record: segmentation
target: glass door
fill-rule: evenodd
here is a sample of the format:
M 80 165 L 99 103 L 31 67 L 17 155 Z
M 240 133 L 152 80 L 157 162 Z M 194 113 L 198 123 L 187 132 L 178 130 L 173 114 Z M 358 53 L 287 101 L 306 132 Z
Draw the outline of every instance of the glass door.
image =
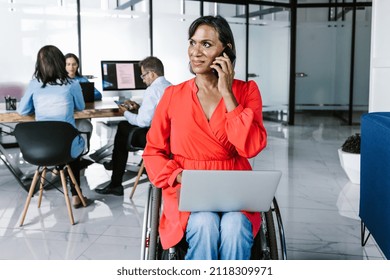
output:
M 338 111 L 348 111 L 349 97 L 350 65 L 351 61 L 351 45 L 352 25 L 351 21 L 332 16 L 333 8 L 302 8 L 297 10 L 296 80 L 295 117 L 295 124 L 302 124 L 307 120 L 307 116 L 314 117 L 320 112 L 324 112 L 328 116 Z M 310 118 L 311 123 L 314 118 Z
M 295 124 L 300 125 L 308 122 L 312 124 L 338 119 L 340 124 L 351 124 L 353 104 L 354 100 L 359 101 L 361 109 L 368 106 L 368 89 L 365 94 L 359 89 L 354 89 L 352 81 L 358 81 L 362 88 L 368 87 L 368 75 L 362 71 L 357 72 L 353 66 L 355 60 L 360 63 L 367 63 L 366 57 L 370 52 L 365 53 L 366 47 L 355 48 L 355 34 L 358 34 L 359 42 L 364 34 L 360 33 L 353 33 L 353 8 L 331 7 L 325 8 L 298 8 L 297 13 L 296 44 L 295 102 Z M 352 61 L 352 50 L 359 50 L 359 59 L 356 59 L 356 53 Z

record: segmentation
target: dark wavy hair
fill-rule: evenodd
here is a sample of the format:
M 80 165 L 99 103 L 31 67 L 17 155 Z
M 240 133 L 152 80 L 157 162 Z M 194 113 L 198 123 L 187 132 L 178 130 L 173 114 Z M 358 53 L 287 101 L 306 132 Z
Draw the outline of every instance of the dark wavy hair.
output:
M 188 33 L 188 38 L 189 40 L 193 36 L 197 29 L 200 25 L 207 25 L 214 28 L 217 32 L 219 37 L 219 39 L 225 48 L 230 42 L 233 51 L 236 55 L 236 50 L 235 46 L 234 37 L 231 29 L 229 24 L 226 20 L 226 19 L 221 16 L 217 15 L 218 16 L 203 16 L 198 18 L 194 21 L 192 23 L 189 28 Z
M 65 65 L 65 58 L 63 54 L 56 46 L 50 45 L 46 45 L 40 49 L 38 53 L 35 67 L 35 71 L 33 75 L 37 80 L 43 83 L 42 87 L 44 87 L 48 84 L 53 85 L 62 85 L 70 83 L 68 76 Z
M 79 65 L 80 67 L 79 59 L 76 55 L 72 53 L 69 53 L 65 55 L 65 62 L 66 64 L 66 59 L 71 58 L 75 59 L 76 63 L 77 63 L 78 67 L 75 74 L 75 75 L 79 77 L 82 75 L 79 72 Z

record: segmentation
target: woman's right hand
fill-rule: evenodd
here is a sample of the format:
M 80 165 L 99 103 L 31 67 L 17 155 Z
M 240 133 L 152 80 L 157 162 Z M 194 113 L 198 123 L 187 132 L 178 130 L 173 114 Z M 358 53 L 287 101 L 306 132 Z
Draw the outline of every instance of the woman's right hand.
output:
M 182 179 L 182 172 L 181 172 L 177 175 L 176 179 L 177 183 L 180 183 L 181 185 Z
M 124 104 L 126 104 L 128 108 L 128 110 L 134 113 L 137 113 L 139 108 L 140 108 L 140 105 L 137 103 L 131 100 L 125 100 Z

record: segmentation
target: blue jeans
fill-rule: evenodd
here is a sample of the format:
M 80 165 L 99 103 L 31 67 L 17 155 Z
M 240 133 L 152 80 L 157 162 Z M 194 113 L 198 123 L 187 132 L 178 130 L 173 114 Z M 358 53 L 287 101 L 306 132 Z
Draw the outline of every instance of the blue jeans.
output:
M 191 212 L 186 229 L 186 240 L 188 244 L 188 249 L 185 258 L 187 260 L 246 260 L 250 259 L 253 242 L 252 224 L 245 215 L 240 212 L 226 212 L 222 213 L 212 212 Z

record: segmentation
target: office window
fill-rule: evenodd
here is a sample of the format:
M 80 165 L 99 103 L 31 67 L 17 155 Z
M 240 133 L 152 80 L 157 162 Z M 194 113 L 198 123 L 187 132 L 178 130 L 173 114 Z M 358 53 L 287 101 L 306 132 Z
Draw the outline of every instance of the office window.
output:
M 64 52 L 70 49 L 73 50 L 77 48 L 77 11 L 76 0 L 61 1 L 49 0 L 32 1 L 24 0 L 14 1 L 4 0 L 0 0 L 0 25 L 2 26 L 0 34 L 2 39 L 0 41 L 0 59 L 2 66 L 0 69 L 0 82 L 22 82 L 27 84 L 31 78 L 34 70 L 37 53 L 42 46 L 50 44 L 58 47 Z

